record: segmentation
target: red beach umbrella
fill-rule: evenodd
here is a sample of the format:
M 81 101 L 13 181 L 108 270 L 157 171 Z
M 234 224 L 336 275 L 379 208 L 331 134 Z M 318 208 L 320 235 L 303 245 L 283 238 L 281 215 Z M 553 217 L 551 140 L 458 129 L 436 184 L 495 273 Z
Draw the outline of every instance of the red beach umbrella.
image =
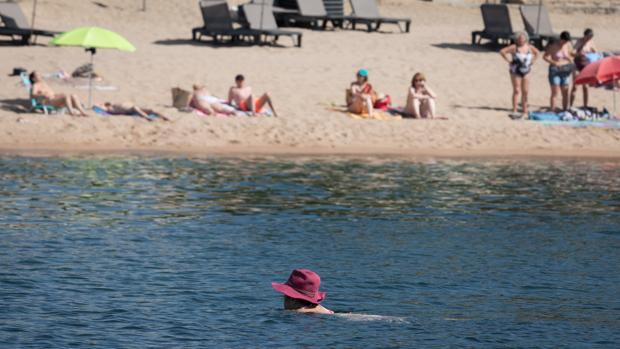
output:
M 614 115 L 617 113 L 616 104 L 616 81 L 620 79 L 620 56 L 611 56 L 589 64 L 585 67 L 577 77 L 575 81 L 575 84 L 597 85 L 611 82 L 613 91 Z
M 611 81 L 620 80 L 620 56 L 611 56 L 589 64 L 585 67 L 577 77 L 575 83 L 580 84 L 596 85 L 606 83 Z

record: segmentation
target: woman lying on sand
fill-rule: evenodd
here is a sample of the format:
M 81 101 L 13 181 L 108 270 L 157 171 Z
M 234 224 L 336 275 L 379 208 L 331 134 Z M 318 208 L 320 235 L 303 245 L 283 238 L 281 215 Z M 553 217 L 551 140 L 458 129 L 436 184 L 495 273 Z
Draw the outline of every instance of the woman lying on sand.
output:
M 265 104 L 268 104 L 274 116 L 278 117 L 274 107 L 269 93 L 263 93 L 257 100 L 253 95 L 251 86 L 245 86 L 245 79 L 243 75 L 237 75 L 235 78 L 235 85 L 230 88 L 228 96 L 228 104 L 235 106 L 240 110 L 251 113 L 253 115 L 262 111 Z
M 372 86 L 368 81 L 368 71 L 365 69 L 361 69 L 357 72 L 356 81 L 352 83 L 347 91 L 346 98 L 347 107 L 348 111 L 357 114 L 361 114 L 368 113 L 369 116 L 373 116 L 374 106 L 377 96 Z
M 518 32 L 516 35 L 516 43 L 508 46 L 500 51 L 501 56 L 509 63 L 509 70 L 513 89 L 512 100 L 512 114 L 519 117 L 523 114 L 528 115 L 528 98 L 530 74 L 532 65 L 534 64 L 539 54 L 539 52 L 537 48 L 529 44 L 529 36 L 524 32 Z M 519 97 L 521 95 L 522 114 L 518 114 L 517 109 Z
M 56 94 L 43 80 L 39 73 L 34 71 L 29 75 L 29 79 L 32 85 L 32 96 L 38 100 L 42 105 L 49 105 L 58 108 L 67 108 L 71 116 L 72 115 L 76 115 L 76 108 L 79 114 L 77 115 L 88 116 L 85 110 L 84 110 L 80 101 L 76 95 L 72 95 Z
M 319 275 L 312 271 L 307 269 L 296 269 L 291 274 L 287 282 L 282 284 L 273 282 L 272 286 L 275 291 L 284 294 L 284 309 L 304 313 L 333 314 L 335 313 L 319 304 L 326 298 L 326 293 L 319 291 L 321 281 Z
M 148 121 L 153 121 L 152 117 L 154 116 L 162 119 L 166 121 L 170 121 L 170 119 L 159 113 L 152 110 L 153 109 L 141 108 L 130 102 L 126 102 L 118 104 L 115 104 L 110 102 L 106 102 L 102 105 L 96 105 L 95 108 L 98 108 L 104 112 L 111 115 L 135 115 L 145 119 Z
M 426 83 L 426 77 L 421 73 L 417 73 L 412 77 L 411 86 L 408 93 L 407 102 L 405 109 L 405 113 L 411 115 L 415 118 L 428 118 L 433 119 L 435 118 L 436 104 L 436 95 Z
M 569 32 L 565 31 L 561 33 L 559 40 L 555 40 L 549 44 L 543 57 L 544 60 L 549 63 L 549 70 L 548 77 L 551 90 L 550 105 L 551 111 L 556 111 L 556 102 L 557 96 L 561 94 L 562 98 L 562 111 L 567 110 L 569 105 L 569 87 L 571 82 L 571 78 L 575 69 L 573 62 L 573 58 L 575 55 L 571 41 L 571 36 Z
M 192 98 L 190 102 L 190 106 L 208 115 L 217 116 L 217 115 L 224 116 L 231 116 L 236 114 L 235 108 L 222 102 L 220 99 L 214 96 L 208 91 L 204 85 L 195 84 L 193 87 L 193 93 Z

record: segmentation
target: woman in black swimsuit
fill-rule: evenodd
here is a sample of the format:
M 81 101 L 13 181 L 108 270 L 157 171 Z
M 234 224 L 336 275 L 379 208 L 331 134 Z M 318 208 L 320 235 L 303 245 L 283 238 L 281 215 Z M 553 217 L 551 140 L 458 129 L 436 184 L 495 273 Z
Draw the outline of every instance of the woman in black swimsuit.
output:
M 523 114 L 527 115 L 528 111 L 529 75 L 532 66 L 540 53 L 537 48 L 529 44 L 529 36 L 524 32 L 517 32 L 516 37 L 515 44 L 509 45 L 500 51 L 501 56 L 509 63 L 509 70 L 513 88 L 512 99 L 512 112 L 511 117 L 520 118 Z M 517 111 L 519 96 L 521 96 L 522 112 L 520 115 Z

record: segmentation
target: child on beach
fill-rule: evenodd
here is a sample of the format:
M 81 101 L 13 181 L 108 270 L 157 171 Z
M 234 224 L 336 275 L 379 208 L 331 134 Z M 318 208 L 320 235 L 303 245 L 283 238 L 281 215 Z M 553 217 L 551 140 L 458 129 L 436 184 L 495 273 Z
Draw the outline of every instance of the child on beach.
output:
M 321 281 L 319 275 L 312 271 L 307 269 L 294 269 L 286 283 L 280 283 L 272 282 L 272 286 L 274 290 L 284 295 L 284 310 L 291 310 L 302 313 L 333 314 L 335 313 L 319 304 L 326 298 L 326 293 L 319 291 Z
M 373 116 L 374 104 L 377 98 L 377 95 L 372 86 L 368 81 L 369 77 L 368 69 L 361 69 L 357 72 L 356 81 L 352 82 L 349 89 L 346 92 L 346 98 L 347 110 L 352 113 L 359 114 L 367 113 L 371 117 Z
M 512 98 L 512 113 L 511 117 L 521 117 L 523 114 L 528 115 L 528 108 L 529 76 L 532 66 L 535 62 L 539 54 L 538 49 L 529 43 L 529 36 L 524 32 L 518 32 L 516 35 L 516 43 L 503 48 L 500 52 L 501 56 L 509 63 L 509 70 L 513 89 Z M 521 95 L 522 114 L 518 114 L 517 109 L 519 97 Z
M 245 77 L 240 74 L 235 77 L 235 85 L 230 88 L 228 96 L 228 104 L 235 106 L 241 111 L 250 112 L 251 114 L 260 113 L 265 105 L 268 104 L 274 116 L 278 117 L 273 105 L 271 97 L 269 93 L 264 93 L 257 99 L 253 96 L 252 89 L 250 86 L 245 85 Z
M 561 94 L 562 102 L 562 110 L 567 111 L 569 104 L 569 88 L 574 69 L 573 58 L 575 56 L 571 40 L 571 36 L 569 32 L 565 31 L 560 34 L 560 39 L 552 41 L 548 46 L 542 58 L 549 63 L 549 70 L 548 77 L 551 90 L 550 105 L 551 111 L 556 111 L 556 104 L 557 96 Z
M 67 108 L 70 114 L 76 116 L 74 115 L 88 116 L 79 99 L 76 95 L 68 95 L 55 93 L 48 84 L 44 82 L 41 76 L 38 72 L 34 71 L 29 75 L 29 79 L 32 86 L 32 96 L 37 99 L 40 103 L 58 108 Z
M 415 118 L 425 118 L 434 119 L 436 115 L 435 113 L 436 109 L 436 100 L 437 96 L 426 83 L 426 79 L 424 75 L 418 72 L 413 76 L 409 90 L 405 110 L 406 114 L 411 115 Z

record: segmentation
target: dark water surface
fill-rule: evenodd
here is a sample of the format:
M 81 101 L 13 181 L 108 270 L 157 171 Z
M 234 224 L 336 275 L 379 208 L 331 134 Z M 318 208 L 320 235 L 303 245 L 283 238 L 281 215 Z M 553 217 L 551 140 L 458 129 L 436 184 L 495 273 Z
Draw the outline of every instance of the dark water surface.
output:
M 118 158 L 4 158 L 0 158 L 0 346 L 8 348 L 68 348 L 91 347 L 127 348 L 258 347 L 438 347 L 521 347 L 620 348 L 620 164 L 605 162 L 551 161 L 453 161 L 425 162 L 333 160 L 316 159 L 264 160 L 219 159 L 203 160 Z M 284 281 L 295 266 L 317 270 L 329 295 L 324 305 L 349 316 L 298 315 L 280 310 L 281 298 L 271 290 L 270 281 Z

